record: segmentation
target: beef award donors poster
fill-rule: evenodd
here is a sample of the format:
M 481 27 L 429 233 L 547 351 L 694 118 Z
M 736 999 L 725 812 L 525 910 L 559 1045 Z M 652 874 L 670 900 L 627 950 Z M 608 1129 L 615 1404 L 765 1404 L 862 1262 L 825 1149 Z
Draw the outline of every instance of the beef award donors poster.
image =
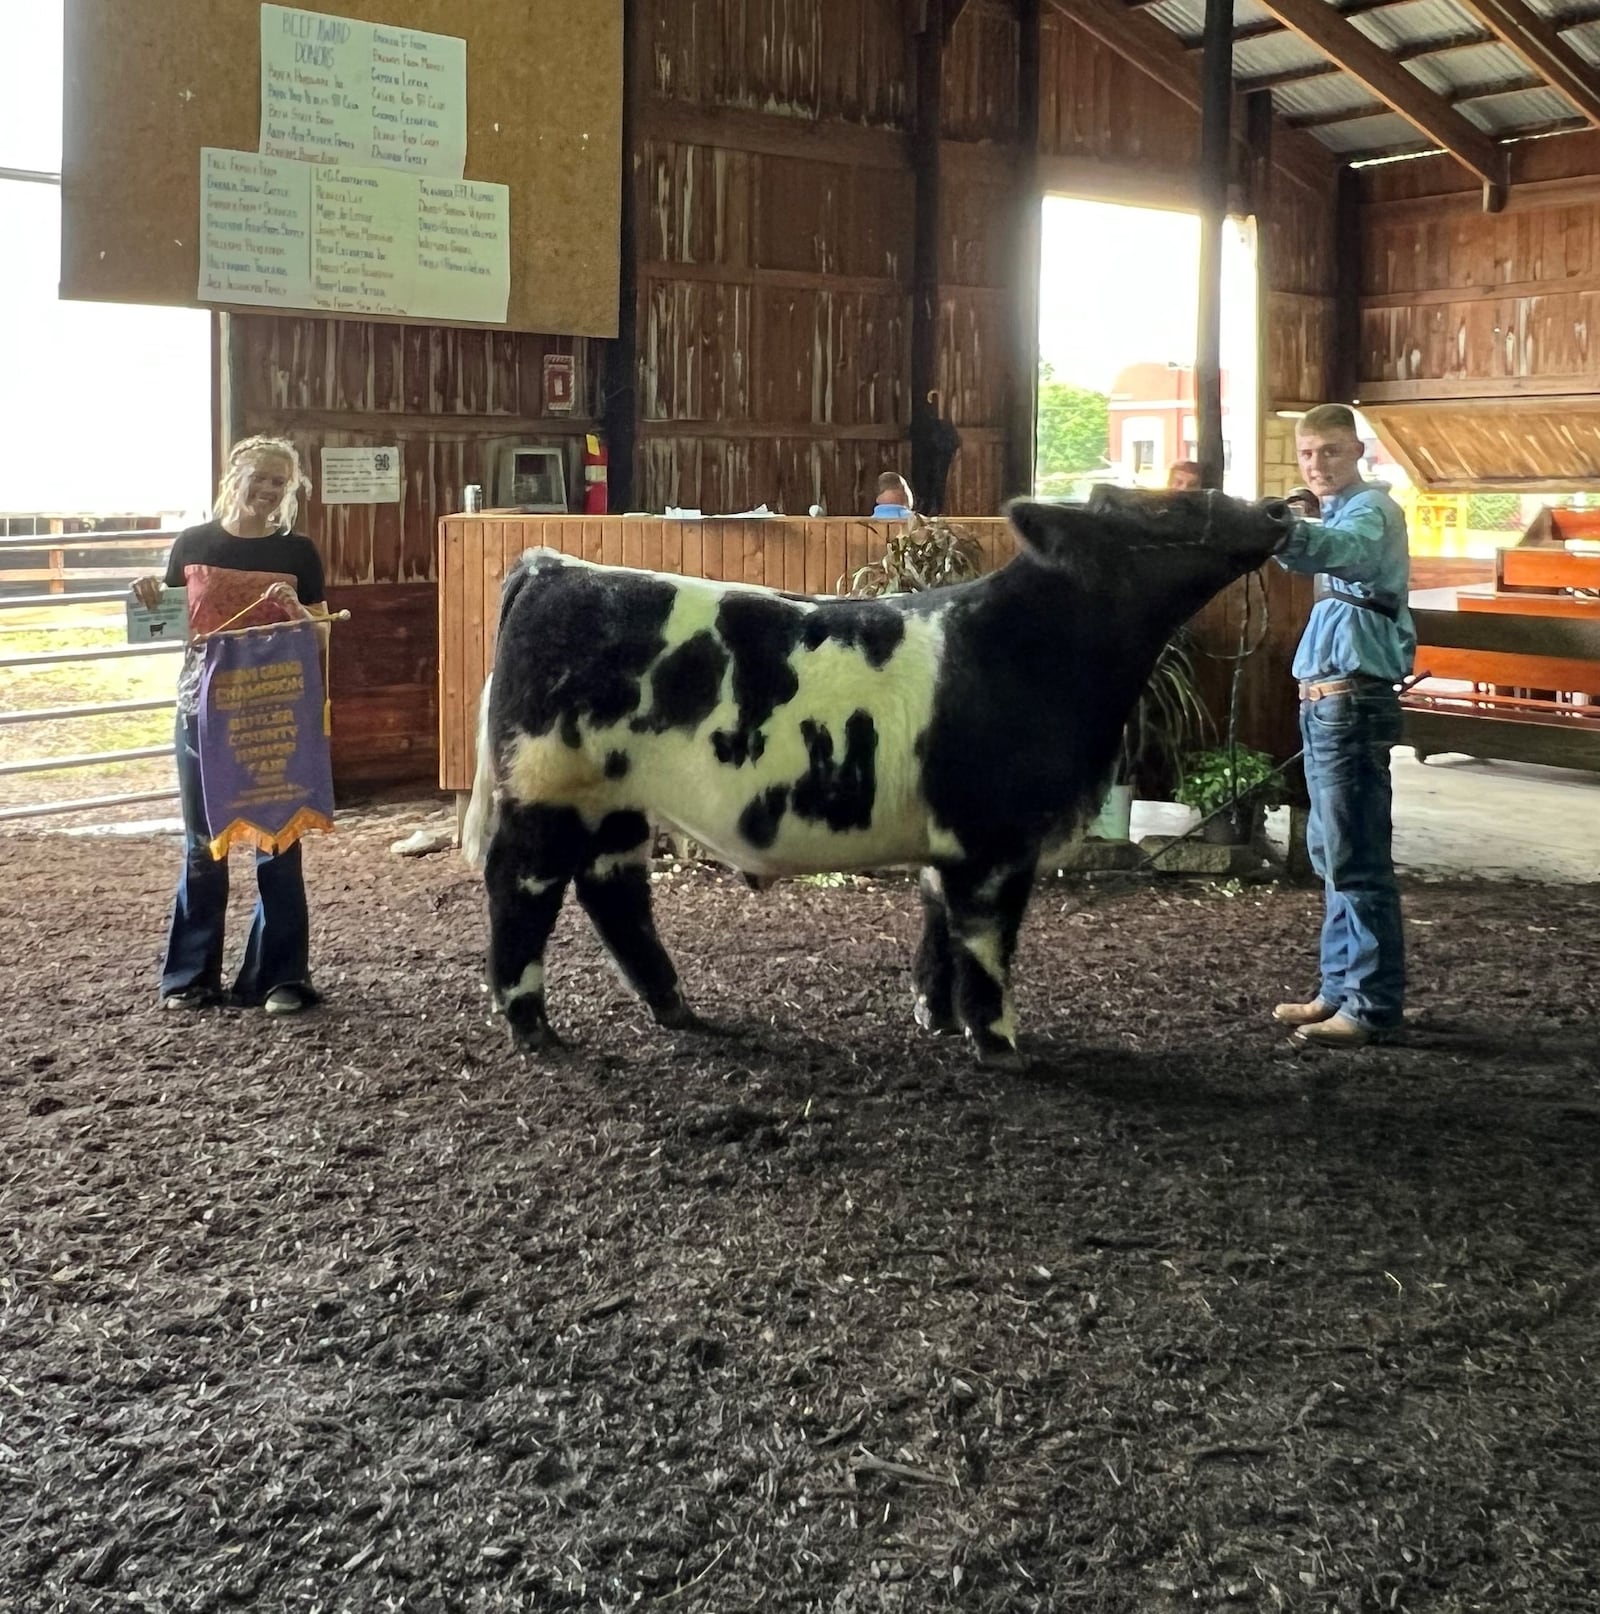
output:
M 309 829 L 333 829 L 333 792 L 320 655 L 320 629 L 312 622 L 297 621 L 277 627 L 208 638 L 199 692 L 199 760 L 212 857 L 223 858 L 233 843 L 242 842 L 268 854 L 284 851 Z

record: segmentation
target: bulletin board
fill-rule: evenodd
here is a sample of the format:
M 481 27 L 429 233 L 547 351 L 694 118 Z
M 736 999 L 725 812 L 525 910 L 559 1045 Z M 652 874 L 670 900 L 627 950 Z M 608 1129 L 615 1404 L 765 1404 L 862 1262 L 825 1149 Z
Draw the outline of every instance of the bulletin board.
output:
M 64 298 L 213 308 L 199 299 L 200 151 L 206 147 L 254 152 L 260 141 L 260 4 L 248 0 L 66 0 L 61 294 Z M 333 0 L 309 7 L 333 15 L 465 38 L 467 63 L 467 177 L 509 187 L 510 291 L 504 329 L 615 336 L 618 314 L 623 56 L 622 0 Z

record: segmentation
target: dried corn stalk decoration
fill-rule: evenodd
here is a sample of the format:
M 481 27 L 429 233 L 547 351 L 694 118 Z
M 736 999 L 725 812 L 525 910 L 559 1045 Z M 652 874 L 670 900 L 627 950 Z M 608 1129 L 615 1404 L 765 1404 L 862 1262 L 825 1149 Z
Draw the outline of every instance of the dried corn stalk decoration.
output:
M 941 517 L 928 518 L 912 515 L 905 530 L 889 538 L 883 556 L 858 569 L 848 580 L 841 576 L 835 590 L 858 598 L 917 591 L 969 581 L 981 575 L 982 550 L 979 542 L 969 531 Z

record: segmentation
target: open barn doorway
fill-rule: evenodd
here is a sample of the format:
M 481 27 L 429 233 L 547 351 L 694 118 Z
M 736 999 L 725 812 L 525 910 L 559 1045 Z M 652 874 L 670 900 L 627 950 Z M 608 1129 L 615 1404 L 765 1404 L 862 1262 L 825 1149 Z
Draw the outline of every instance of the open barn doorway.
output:
M 1197 458 L 1195 366 L 1201 220 L 1192 212 L 1049 195 L 1042 206 L 1036 493 L 1047 496 L 1079 496 L 1096 482 L 1165 487 L 1172 465 Z M 1252 498 L 1259 492 L 1259 405 L 1257 279 L 1254 220 L 1229 218 L 1223 236 L 1221 321 L 1225 490 Z

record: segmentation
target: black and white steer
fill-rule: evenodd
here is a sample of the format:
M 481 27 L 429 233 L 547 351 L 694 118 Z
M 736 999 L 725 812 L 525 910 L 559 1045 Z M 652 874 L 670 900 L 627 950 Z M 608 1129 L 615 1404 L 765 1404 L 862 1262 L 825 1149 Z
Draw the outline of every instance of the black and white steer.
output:
M 547 550 L 531 550 L 504 583 L 495 666 L 481 706 L 477 771 L 462 842 L 469 861 L 486 860 L 492 990 L 518 1044 L 533 1049 L 555 1041 L 546 1010 L 544 949 L 569 884 L 628 981 L 664 1027 L 699 1027 L 653 924 L 648 867 L 655 826 L 674 827 L 751 877 L 919 864 L 926 924 L 914 965 L 916 1020 L 930 1031 L 964 1030 L 983 1060 L 1016 1059 L 1008 973 L 1042 847 L 1080 831 L 1101 798 L 1125 723 L 1167 637 L 1224 586 L 1260 564 L 1286 541 L 1289 517 L 1282 503 L 1246 504 L 1213 493 L 1104 494 L 1086 506 L 1017 501 L 1008 508 L 1020 554 L 999 571 L 961 586 L 870 600 L 818 598 L 590 564 Z

